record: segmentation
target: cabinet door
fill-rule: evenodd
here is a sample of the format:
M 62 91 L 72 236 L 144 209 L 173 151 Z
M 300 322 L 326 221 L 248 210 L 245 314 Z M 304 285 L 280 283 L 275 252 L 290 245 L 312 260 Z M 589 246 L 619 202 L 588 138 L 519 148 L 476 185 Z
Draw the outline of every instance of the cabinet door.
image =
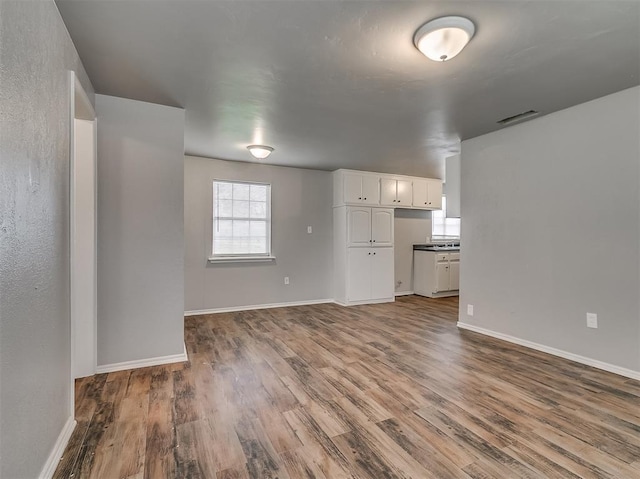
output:
M 366 204 L 378 205 L 380 201 L 380 193 L 379 176 L 363 175 L 362 178 L 362 202 Z
M 371 274 L 370 278 L 371 284 L 371 299 L 377 299 L 390 298 L 394 296 L 394 255 L 393 248 L 372 248 Z
M 387 206 L 396 206 L 396 191 L 397 181 L 393 179 L 385 178 L 381 178 L 380 183 L 380 189 L 381 193 L 380 198 L 380 204 Z
M 450 290 L 459 290 L 460 261 L 450 261 Z
M 362 176 L 355 174 L 345 173 L 343 179 L 344 195 L 343 195 L 345 203 L 362 203 Z
M 427 207 L 431 209 L 442 209 L 442 182 L 438 180 L 429 180 L 428 183 L 428 190 Z
M 449 262 L 438 262 L 436 265 L 436 287 L 434 292 L 449 291 L 450 289 L 450 277 Z
M 365 208 L 353 207 L 347 209 L 348 246 L 371 246 L 371 208 Z
M 397 180 L 396 185 L 396 205 L 408 206 L 412 206 L 412 182 L 409 180 Z
M 347 301 L 361 301 L 371 299 L 371 280 L 372 254 L 372 248 L 348 248 L 347 255 Z
M 394 216 L 393 209 L 371 208 L 371 238 L 373 246 L 392 246 L 394 239 L 393 234 Z
M 428 184 L 427 180 L 420 180 L 416 179 L 413 181 L 412 192 L 412 206 L 419 208 L 428 208 Z

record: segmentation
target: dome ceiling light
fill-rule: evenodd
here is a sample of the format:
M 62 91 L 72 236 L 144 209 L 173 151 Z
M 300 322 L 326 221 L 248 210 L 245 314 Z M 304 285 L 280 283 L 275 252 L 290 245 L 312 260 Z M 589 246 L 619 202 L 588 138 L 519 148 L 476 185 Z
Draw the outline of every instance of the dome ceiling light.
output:
M 274 150 L 274 148 L 269 146 L 263 145 L 248 145 L 247 148 L 253 157 L 257 159 L 266 159 Z
M 461 52 L 474 35 L 475 31 L 475 27 L 472 21 L 464 17 L 456 16 L 448 16 L 435 19 L 428 22 L 418 29 L 414 37 L 414 44 L 425 56 L 434 61 L 444 62 L 453 58 Z

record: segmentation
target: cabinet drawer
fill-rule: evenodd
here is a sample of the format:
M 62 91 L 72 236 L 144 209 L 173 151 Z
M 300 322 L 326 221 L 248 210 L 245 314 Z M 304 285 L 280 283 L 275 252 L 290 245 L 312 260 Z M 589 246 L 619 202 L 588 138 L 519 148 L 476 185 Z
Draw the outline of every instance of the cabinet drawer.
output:
M 452 253 L 454 252 L 450 253 L 449 258 L 450 261 L 459 261 L 460 259 L 460 253 L 458 252 Z
M 436 256 L 436 261 L 439 262 L 448 261 L 449 259 L 449 253 L 437 253 Z

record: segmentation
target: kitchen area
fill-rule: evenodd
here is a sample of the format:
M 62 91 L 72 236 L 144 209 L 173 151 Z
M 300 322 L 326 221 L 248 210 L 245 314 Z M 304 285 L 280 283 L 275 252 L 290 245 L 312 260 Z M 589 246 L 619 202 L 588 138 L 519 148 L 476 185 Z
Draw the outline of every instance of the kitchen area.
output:
M 348 305 L 394 301 L 395 297 L 414 294 L 434 298 L 458 295 L 460 271 L 460 234 L 459 195 L 455 180 L 459 177 L 459 156 L 446 160 L 446 171 L 449 182 L 443 185 L 442 180 L 360 171 L 340 170 L 334 171 L 334 272 L 335 298 L 339 304 Z

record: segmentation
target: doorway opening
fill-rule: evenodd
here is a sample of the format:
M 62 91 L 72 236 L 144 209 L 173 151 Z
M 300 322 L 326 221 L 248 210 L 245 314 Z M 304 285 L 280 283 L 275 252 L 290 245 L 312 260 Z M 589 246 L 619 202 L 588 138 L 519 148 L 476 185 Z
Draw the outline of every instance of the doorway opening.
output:
M 74 383 L 76 378 L 95 375 L 97 360 L 97 276 L 96 272 L 97 256 L 97 234 L 96 211 L 97 204 L 96 119 L 95 111 L 87 94 L 73 70 L 70 74 L 71 123 L 70 128 L 70 290 L 72 409 L 73 414 Z

